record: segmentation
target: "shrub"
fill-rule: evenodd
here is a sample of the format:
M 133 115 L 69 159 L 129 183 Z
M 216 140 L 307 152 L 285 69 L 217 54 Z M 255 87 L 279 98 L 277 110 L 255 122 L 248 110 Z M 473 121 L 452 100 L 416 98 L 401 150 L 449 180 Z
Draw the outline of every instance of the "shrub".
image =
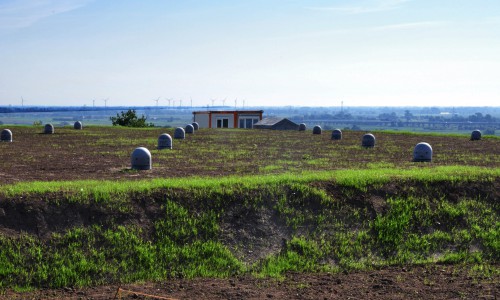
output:
M 495 135 L 495 128 L 487 128 L 484 132 L 485 135 Z
M 110 117 L 113 126 L 117 126 L 117 125 L 121 126 L 132 127 L 154 127 L 154 123 L 146 123 L 146 118 L 143 114 L 139 119 L 138 117 L 135 110 L 130 110 L 130 108 L 127 112 L 123 112 L 123 111 L 115 117 Z

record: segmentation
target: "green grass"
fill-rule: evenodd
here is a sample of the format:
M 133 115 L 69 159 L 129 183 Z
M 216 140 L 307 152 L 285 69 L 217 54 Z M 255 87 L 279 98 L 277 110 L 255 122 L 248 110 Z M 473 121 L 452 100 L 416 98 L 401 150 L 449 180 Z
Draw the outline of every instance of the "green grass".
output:
M 472 131 L 468 130 L 462 130 L 464 131 L 459 133 L 452 131 L 448 131 L 446 130 L 438 132 L 424 131 L 426 130 L 420 131 L 397 130 L 393 130 L 389 129 L 387 130 L 375 130 L 372 132 L 376 133 L 378 132 L 398 135 L 403 134 L 403 135 L 420 136 L 424 133 L 429 136 L 442 136 L 444 135 L 452 137 L 464 138 L 464 137 L 469 139 Z M 496 135 L 485 135 L 483 134 L 481 138 L 484 139 L 500 139 L 500 136 Z
M 182 209 L 178 210 L 174 208 L 173 214 L 181 214 L 171 219 L 156 222 L 155 226 L 156 232 L 152 242 L 141 237 L 141 229 L 131 226 L 118 226 L 112 229 L 102 229 L 99 225 L 88 228 L 74 228 L 62 235 L 55 234 L 47 244 L 30 236 L 22 236 L 16 240 L 0 237 L 0 248 L 2 252 L 0 259 L 0 288 L 15 286 L 36 287 L 90 286 L 112 282 L 131 282 L 141 280 L 157 280 L 172 277 L 225 277 L 236 274 L 244 270 L 243 264 L 234 258 L 225 246 L 213 240 L 212 233 L 202 219 L 184 215 Z
M 382 184 L 391 180 L 411 179 L 431 183 L 431 182 L 465 180 L 492 180 L 500 175 L 500 168 L 488 168 L 464 166 L 442 166 L 433 168 L 416 168 L 403 170 L 395 168 L 384 168 L 360 170 L 344 170 L 322 171 L 317 172 L 307 171 L 297 174 L 292 174 L 236 176 L 230 176 L 218 178 L 196 177 L 139 180 L 134 182 L 122 181 L 111 181 L 85 180 L 81 181 L 25 182 L 3 186 L 0 195 L 7 197 L 25 194 L 39 194 L 61 192 L 70 195 L 72 199 L 89 199 L 92 195 L 94 201 L 105 201 L 110 199 L 110 195 L 121 195 L 134 192 L 145 192 L 159 188 L 204 189 L 215 191 L 222 189 L 226 190 L 238 187 L 252 188 L 264 185 L 278 185 L 282 183 L 304 183 L 318 181 L 334 181 L 338 184 L 360 188 L 375 184 Z
M 99 207 L 102 213 L 113 217 L 110 222 L 75 226 L 44 239 L 25 233 L 15 237 L 0 236 L 0 288 L 24 289 L 46 287 L 80 286 L 162 279 L 173 277 L 225 277 L 247 272 L 260 277 L 281 277 L 288 271 L 308 272 L 368 269 L 375 266 L 432 263 L 438 262 L 452 264 L 473 263 L 483 267 L 485 273 L 497 272 L 487 266 L 498 263 L 500 256 L 500 206 L 492 194 L 476 194 L 475 190 L 467 190 L 469 183 L 486 188 L 499 181 L 500 169 L 492 168 L 448 166 L 431 168 L 423 167 L 402 170 L 382 167 L 359 170 L 341 170 L 258 176 L 233 176 L 218 178 L 198 177 L 128 181 L 82 181 L 21 183 L 3 186 L 0 195 L 7 201 L 19 201 L 20 197 L 43 199 L 56 207 L 68 206 L 82 209 Z M 271 211 L 277 221 L 273 226 L 282 226 L 290 234 L 279 251 L 271 253 L 259 260 L 245 263 L 221 237 L 232 223 L 227 223 L 226 216 L 237 205 L 244 212 Z M 119 215 L 133 217 L 141 200 L 147 205 L 158 204 L 162 214 L 150 220 L 152 226 L 142 227 L 137 223 L 120 222 Z M 370 201 L 374 191 L 383 199 L 385 209 L 376 211 Z M 458 192 L 460 197 L 451 197 Z

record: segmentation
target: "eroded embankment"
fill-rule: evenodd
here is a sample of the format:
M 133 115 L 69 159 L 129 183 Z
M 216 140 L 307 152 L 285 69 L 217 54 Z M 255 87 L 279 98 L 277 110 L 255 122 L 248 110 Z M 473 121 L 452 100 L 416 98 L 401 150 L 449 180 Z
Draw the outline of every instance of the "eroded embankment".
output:
M 0 287 L 25 286 L 46 287 L 79 286 L 142 280 L 154 280 L 171 277 L 226 276 L 247 272 L 262 275 L 278 276 L 288 271 L 312 271 L 366 268 L 376 265 L 440 262 L 452 263 L 467 262 L 483 263 L 498 262 L 500 254 L 500 204 L 500 177 L 479 179 L 462 179 L 427 181 L 413 178 L 393 179 L 387 182 L 353 186 L 331 181 L 279 183 L 251 187 L 189 188 L 159 188 L 148 191 L 110 194 L 103 200 L 102 195 L 80 197 L 72 192 L 35 193 L 4 197 L 0 201 Z

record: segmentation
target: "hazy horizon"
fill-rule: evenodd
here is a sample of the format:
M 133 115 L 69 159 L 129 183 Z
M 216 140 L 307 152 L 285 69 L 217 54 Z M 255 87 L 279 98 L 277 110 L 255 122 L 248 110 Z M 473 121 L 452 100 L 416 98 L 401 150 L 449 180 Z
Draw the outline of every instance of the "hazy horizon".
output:
M 120 109 L 127 108 L 140 108 L 163 109 L 183 109 L 198 108 L 209 109 L 213 108 L 216 109 L 239 110 L 251 109 L 280 108 L 284 109 L 287 108 L 323 108 L 330 109 L 337 108 L 335 109 L 362 108 L 372 108 L 381 109 L 388 108 L 386 109 L 395 108 L 437 108 L 462 109 L 485 108 L 500 109 L 500 105 L 487 105 L 451 106 L 428 105 L 424 106 L 402 105 L 397 106 L 373 105 L 346 105 L 342 106 L 338 105 L 324 105 L 320 106 L 310 105 L 272 105 L 250 106 L 243 107 L 225 106 L 196 105 L 190 106 L 164 106 L 160 105 L 158 106 L 154 105 L 131 105 L 95 106 L 95 107 L 87 105 L 23 105 L 25 106 L 17 105 L 0 105 L 0 107 L 31 108 L 48 108 L 52 107 L 57 108 L 71 108 L 102 109 L 106 108 L 110 110 L 116 108 Z
M 7 0 L 0 5 L 0 105 L 27 106 L 156 106 L 179 106 L 182 99 L 183 106 L 206 106 L 251 107 L 267 106 L 340 107 L 342 102 L 348 107 L 496 107 L 500 102 L 500 2 L 486 1 L 371 0 L 339 1 L 307 0 L 284 1 L 274 0 L 234 1 L 158 1 L 48 0 L 43 2 L 26 0 Z

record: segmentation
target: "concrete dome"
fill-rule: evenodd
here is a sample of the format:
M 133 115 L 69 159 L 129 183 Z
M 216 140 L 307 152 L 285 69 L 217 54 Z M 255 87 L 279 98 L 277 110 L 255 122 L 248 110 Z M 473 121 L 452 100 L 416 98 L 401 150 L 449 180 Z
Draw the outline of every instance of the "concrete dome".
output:
M 375 146 L 375 144 L 376 140 L 374 135 L 370 133 L 366 134 L 362 137 L 362 147 L 370 148 Z
M 152 168 L 152 162 L 151 155 L 150 151 L 146 148 L 142 147 L 138 147 L 132 152 L 131 159 L 131 167 L 132 169 L 141 170 L 148 170 Z
M 78 121 L 77 120 L 74 124 L 74 129 L 79 130 L 83 129 L 83 127 L 82 122 Z
M 162 133 L 158 138 L 158 149 L 172 149 L 172 137 L 168 134 L 166 133 Z
M 427 143 L 423 142 L 421 142 L 416 145 L 413 152 L 413 161 L 418 162 L 428 162 L 432 161 L 432 157 L 433 151 L 431 145 Z
M 54 132 L 54 127 L 53 125 L 49 123 L 50 124 L 46 124 L 44 127 L 44 133 L 47 134 L 53 134 Z
M 174 139 L 185 139 L 185 130 L 181 127 L 177 127 L 174 132 Z
M 334 129 L 332 132 L 332 134 L 331 139 L 334 140 L 341 140 L 342 138 L 342 131 L 339 129 Z
M 471 140 L 480 140 L 482 135 L 480 130 L 474 130 L 473 132 L 472 130 L 471 136 Z
M 7 129 L 3 129 L 0 136 L 0 141 L 11 142 L 12 142 L 12 134 L 11 130 Z
M 194 129 L 195 130 L 193 125 L 189 124 L 187 125 L 186 125 L 185 129 L 185 133 L 190 134 L 194 133 Z
M 297 130 L 301 131 L 305 131 L 306 129 L 306 124 L 305 123 L 301 123 L 300 125 L 299 123 L 299 129 Z
M 313 134 L 320 134 L 322 133 L 322 129 L 321 126 L 317 125 L 313 127 Z
M 194 130 L 199 130 L 199 123 L 197 122 L 193 122 L 192 125 L 194 128 Z

